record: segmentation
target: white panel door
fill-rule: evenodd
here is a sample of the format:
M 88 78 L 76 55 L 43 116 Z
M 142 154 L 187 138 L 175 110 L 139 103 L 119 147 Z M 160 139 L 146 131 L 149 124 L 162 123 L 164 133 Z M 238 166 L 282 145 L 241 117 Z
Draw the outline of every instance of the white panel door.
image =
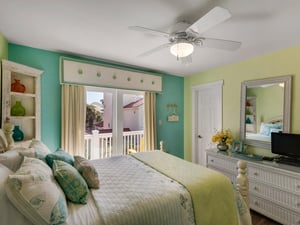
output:
M 200 85 L 193 88 L 193 123 L 193 136 L 192 140 L 193 154 L 193 162 L 206 166 L 206 152 L 205 150 L 212 147 L 211 138 L 214 133 L 216 129 L 220 130 L 222 126 L 222 89 L 223 81 L 216 82 Z

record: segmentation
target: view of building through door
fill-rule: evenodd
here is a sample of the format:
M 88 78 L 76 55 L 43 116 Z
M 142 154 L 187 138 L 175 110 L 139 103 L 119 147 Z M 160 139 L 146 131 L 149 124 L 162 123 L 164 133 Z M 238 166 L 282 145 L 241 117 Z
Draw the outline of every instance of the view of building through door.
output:
M 141 141 L 143 139 L 144 129 L 144 96 L 143 92 L 93 87 L 86 87 L 87 104 L 86 113 L 85 146 L 86 157 L 90 159 L 99 158 L 105 158 L 110 156 L 127 154 L 131 151 L 140 151 Z

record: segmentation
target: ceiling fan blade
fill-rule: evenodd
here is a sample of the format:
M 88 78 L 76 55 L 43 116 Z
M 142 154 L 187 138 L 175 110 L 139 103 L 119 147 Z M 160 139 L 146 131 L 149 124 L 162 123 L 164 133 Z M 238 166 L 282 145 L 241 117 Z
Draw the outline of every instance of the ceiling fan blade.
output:
M 237 41 L 225 40 L 221 39 L 205 38 L 201 38 L 201 44 L 199 44 L 199 46 L 204 47 L 220 49 L 226 50 L 233 51 L 237 50 L 241 45 L 242 43 Z
M 172 45 L 171 43 L 168 43 L 161 45 L 157 47 L 143 53 L 137 56 L 140 57 L 145 57 L 150 55 L 163 49 L 168 48 Z
M 144 32 L 147 33 L 152 34 L 158 36 L 163 36 L 168 38 L 169 37 L 169 33 L 164 32 L 148 28 L 137 26 L 129 26 L 128 28 L 131 30 Z
M 227 9 L 219 7 L 215 7 L 212 9 L 206 14 L 195 22 L 189 27 L 185 31 L 192 30 L 200 34 L 204 33 L 205 32 L 214 26 L 226 20 L 231 17 L 231 15 L 229 11 Z

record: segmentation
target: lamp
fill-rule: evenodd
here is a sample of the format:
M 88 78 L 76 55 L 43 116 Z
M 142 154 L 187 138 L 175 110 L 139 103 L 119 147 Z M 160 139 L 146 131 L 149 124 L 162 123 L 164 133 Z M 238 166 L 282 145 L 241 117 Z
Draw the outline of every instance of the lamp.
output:
M 194 47 L 191 43 L 184 40 L 183 41 L 179 41 L 174 44 L 170 47 L 170 52 L 175 56 L 179 58 L 188 56 L 189 55 L 194 51 Z

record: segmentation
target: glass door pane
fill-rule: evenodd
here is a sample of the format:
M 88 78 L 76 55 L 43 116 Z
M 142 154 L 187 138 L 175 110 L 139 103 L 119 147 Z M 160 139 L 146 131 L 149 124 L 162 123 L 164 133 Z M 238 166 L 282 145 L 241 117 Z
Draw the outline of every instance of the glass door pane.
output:
M 144 132 L 144 97 L 143 93 L 137 92 L 129 92 L 123 94 L 123 154 L 125 154 L 143 151 L 144 149 L 144 136 L 143 138 Z
M 113 93 L 108 91 L 103 90 L 98 88 L 87 88 L 86 97 L 87 95 L 86 121 L 86 130 L 85 141 L 86 157 L 90 159 L 102 158 L 111 157 L 113 152 L 113 141 L 112 137 L 113 129 Z

